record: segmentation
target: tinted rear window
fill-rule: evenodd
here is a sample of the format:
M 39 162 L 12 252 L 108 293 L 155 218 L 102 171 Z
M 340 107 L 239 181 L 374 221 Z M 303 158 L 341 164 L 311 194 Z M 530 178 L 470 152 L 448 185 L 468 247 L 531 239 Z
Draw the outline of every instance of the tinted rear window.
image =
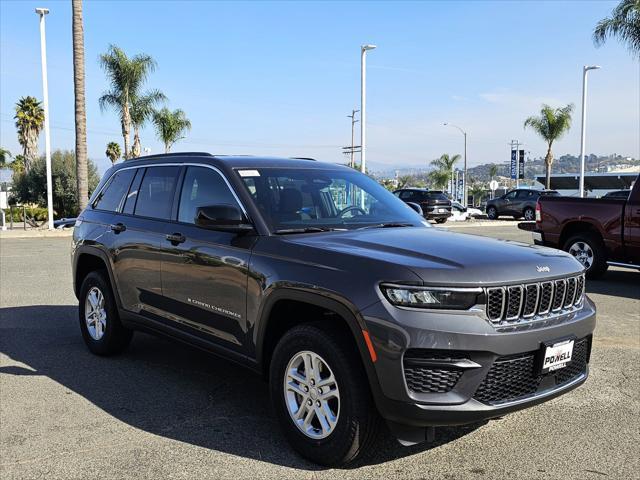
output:
M 166 167 L 153 167 L 147 168 L 138 193 L 138 197 L 135 210 L 135 215 L 162 219 L 170 219 L 172 208 L 173 198 L 180 168 L 176 166 L 168 166 Z
M 560 194 L 556 191 L 542 191 L 541 190 L 540 195 L 549 196 L 560 196 Z
M 128 191 L 132 179 L 135 173 L 135 170 L 125 170 L 116 173 L 99 195 L 93 204 L 94 208 L 109 211 L 117 211 L 124 196 Z
M 445 200 L 445 201 L 449 200 L 447 196 L 442 192 L 427 192 L 427 197 L 434 200 Z

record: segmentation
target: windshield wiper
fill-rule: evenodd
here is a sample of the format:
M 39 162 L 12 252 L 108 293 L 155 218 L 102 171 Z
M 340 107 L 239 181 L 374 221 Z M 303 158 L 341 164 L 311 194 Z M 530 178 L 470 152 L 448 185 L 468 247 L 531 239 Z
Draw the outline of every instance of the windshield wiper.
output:
M 326 227 L 302 227 L 304 228 L 299 228 L 279 229 L 274 231 L 275 234 L 287 234 L 308 233 L 314 233 L 323 232 L 345 230 L 343 229 L 332 228 Z
M 383 223 L 372 225 L 361 227 L 357 229 L 360 230 L 365 229 L 384 228 L 404 227 L 408 227 L 415 226 L 411 223 L 389 222 L 385 223 Z

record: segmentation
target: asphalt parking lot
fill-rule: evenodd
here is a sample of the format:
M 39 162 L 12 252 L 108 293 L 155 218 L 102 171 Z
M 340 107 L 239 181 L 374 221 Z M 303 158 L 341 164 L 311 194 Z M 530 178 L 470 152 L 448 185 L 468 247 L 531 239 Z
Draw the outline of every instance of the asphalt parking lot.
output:
M 69 259 L 70 238 L 0 238 L 0 478 L 139 478 L 143 479 L 176 478 L 310 478 L 547 479 L 640 478 L 640 273 L 613 268 L 602 281 L 588 281 L 587 291 L 597 305 L 599 323 L 595 335 L 590 378 L 584 386 L 551 402 L 480 425 L 440 430 L 434 444 L 405 448 L 390 440 L 384 441 L 369 463 L 345 470 L 329 470 L 307 463 L 291 451 L 276 424 L 269 405 L 267 387 L 261 379 L 228 362 L 152 336 L 138 334 L 125 354 L 112 358 L 96 358 L 85 349 L 77 325 L 77 301 L 72 293 Z M 445 225 L 452 230 L 528 242 L 531 237 L 510 222 L 502 226 Z

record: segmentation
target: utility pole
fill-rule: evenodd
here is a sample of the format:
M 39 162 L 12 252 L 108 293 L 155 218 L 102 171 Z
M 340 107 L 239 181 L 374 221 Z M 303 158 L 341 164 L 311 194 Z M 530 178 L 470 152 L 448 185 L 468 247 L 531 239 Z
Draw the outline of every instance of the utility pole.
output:
M 348 118 L 351 118 L 351 146 L 349 150 L 350 152 L 350 168 L 354 168 L 355 164 L 354 163 L 354 155 L 356 147 L 354 144 L 355 138 L 355 124 L 360 120 L 356 120 L 355 117 L 359 110 L 352 109 L 352 115 L 347 115 Z
M 360 123 L 361 131 L 361 172 L 366 174 L 366 57 L 367 51 L 375 49 L 375 45 L 367 44 L 361 46 L 361 113 L 360 117 L 361 119 Z
M 586 139 L 586 119 L 587 97 L 587 71 L 599 69 L 600 67 L 596 65 L 589 66 L 585 65 L 583 68 L 582 103 L 581 139 L 580 162 L 579 197 L 584 197 L 585 153 Z

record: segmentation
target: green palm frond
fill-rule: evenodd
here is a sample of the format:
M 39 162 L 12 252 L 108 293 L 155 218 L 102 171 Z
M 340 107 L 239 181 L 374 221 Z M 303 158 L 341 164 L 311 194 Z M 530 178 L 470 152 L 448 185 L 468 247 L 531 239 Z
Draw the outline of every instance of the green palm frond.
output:
M 640 0 L 623 0 L 612 10 L 612 15 L 599 21 L 594 30 L 593 35 L 593 40 L 596 46 L 600 46 L 604 44 L 609 37 L 616 37 L 625 44 L 631 53 L 636 57 L 640 57 Z
M 185 112 L 180 109 L 172 111 L 165 107 L 159 111 L 154 112 L 152 119 L 154 125 L 159 139 L 165 144 L 165 150 L 168 154 L 172 145 L 177 141 L 184 138 L 185 133 L 191 129 L 191 123 L 186 116 Z

